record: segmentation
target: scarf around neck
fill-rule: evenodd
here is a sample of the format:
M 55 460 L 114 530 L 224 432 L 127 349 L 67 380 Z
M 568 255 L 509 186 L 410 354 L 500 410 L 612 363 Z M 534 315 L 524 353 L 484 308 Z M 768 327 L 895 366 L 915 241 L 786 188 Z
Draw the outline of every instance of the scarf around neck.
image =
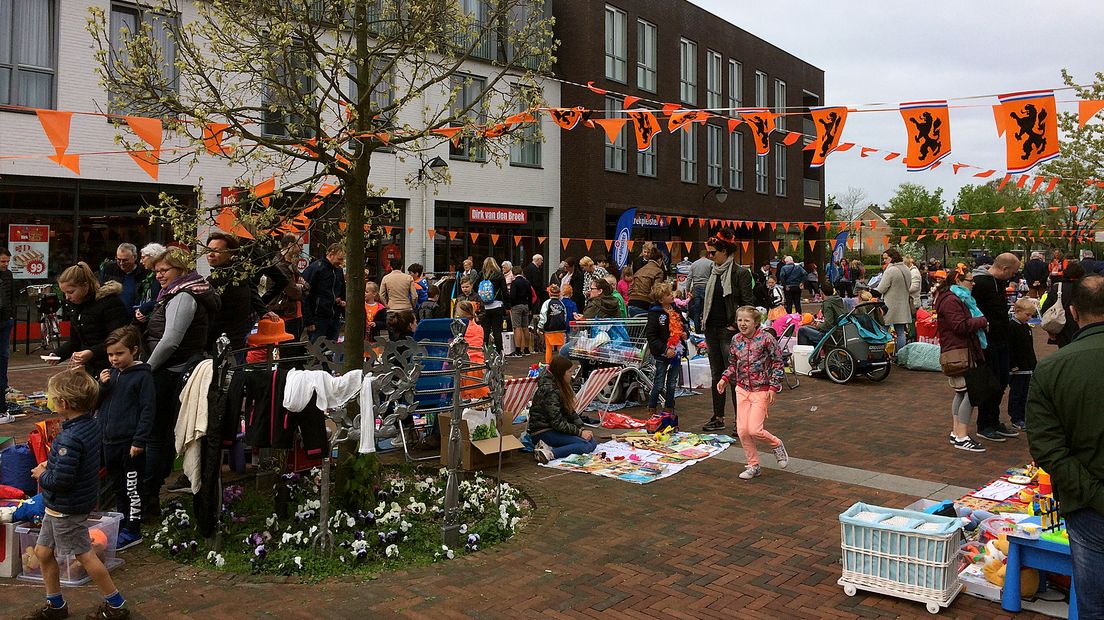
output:
M 173 295 L 185 289 L 191 289 L 196 293 L 201 293 L 209 289 L 209 285 L 205 279 L 196 271 L 192 271 L 177 278 L 172 281 L 159 292 L 157 299 L 160 300 L 166 296 Z
M 966 306 L 970 312 L 971 317 L 979 317 L 983 316 L 971 292 L 961 285 L 955 284 L 950 289 Z M 984 330 L 978 330 L 977 333 L 982 349 L 987 349 L 987 338 Z
M 716 281 L 721 280 L 723 296 L 728 298 L 732 293 L 732 279 L 727 277 L 729 270 L 733 268 L 734 258 L 730 255 L 727 260 L 720 265 L 713 264 L 711 275 L 707 282 L 703 313 L 703 319 L 708 317 L 715 292 Z

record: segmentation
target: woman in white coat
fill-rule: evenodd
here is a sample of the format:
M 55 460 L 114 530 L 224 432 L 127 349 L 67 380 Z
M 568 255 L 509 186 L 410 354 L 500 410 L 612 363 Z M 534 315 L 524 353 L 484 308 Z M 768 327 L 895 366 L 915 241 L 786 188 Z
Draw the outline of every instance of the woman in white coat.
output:
M 912 277 L 907 266 L 903 262 L 901 253 L 895 248 L 889 248 L 883 254 L 883 259 L 888 263 L 876 288 L 882 301 L 887 305 L 885 320 L 886 325 L 891 325 L 896 335 L 896 351 L 900 350 L 907 342 L 907 333 L 908 325 L 913 322 L 913 314 L 910 291 L 912 282 Z

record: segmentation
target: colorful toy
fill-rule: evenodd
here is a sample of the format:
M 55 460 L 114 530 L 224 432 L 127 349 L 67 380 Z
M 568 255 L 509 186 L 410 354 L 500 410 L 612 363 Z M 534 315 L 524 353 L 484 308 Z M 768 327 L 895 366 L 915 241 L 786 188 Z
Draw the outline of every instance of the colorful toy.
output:
M 983 571 L 986 578 L 989 582 L 1003 588 L 1006 577 L 1006 558 L 1009 544 L 1006 536 L 1002 535 L 997 539 L 986 544 L 987 556 Z M 1040 575 L 1037 569 L 1024 568 L 1020 572 L 1021 596 L 1026 598 L 1036 595 L 1040 582 Z

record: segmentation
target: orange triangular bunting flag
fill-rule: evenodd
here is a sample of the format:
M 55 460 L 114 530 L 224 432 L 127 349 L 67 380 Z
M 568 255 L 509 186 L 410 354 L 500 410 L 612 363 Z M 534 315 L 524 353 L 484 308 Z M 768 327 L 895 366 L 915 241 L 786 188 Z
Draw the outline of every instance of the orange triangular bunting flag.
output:
M 732 118 L 727 120 L 727 128 L 729 133 L 731 133 L 736 130 L 736 129 L 742 121 L 741 119 L 737 118 Z
M 392 235 L 392 233 L 395 227 L 393 226 L 383 226 L 383 228 L 388 236 Z
M 628 119 L 624 118 L 607 118 L 603 119 L 594 119 L 594 122 L 602 127 L 606 134 L 607 138 L 611 144 L 615 143 Z
M 477 242 L 480 235 L 480 233 L 476 232 L 470 232 L 469 235 L 472 242 L 472 243 L 476 243 Z
M 243 238 L 254 239 L 249 232 L 240 222 L 230 207 L 224 207 L 215 219 L 215 224 L 223 231 Z
M 436 235 L 436 230 L 432 228 L 428 229 L 427 230 L 427 234 L 428 240 L 433 241 Z
M 561 239 L 561 245 L 563 250 L 567 250 L 566 249 L 570 241 L 570 239 L 565 237 Z
M 627 244 L 630 252 L 632 251 L 635 245 L 635 240 L 628 240 Z
M 80 169 L 79 165 L 80 155 L 76 154 L 62 154 L 50 156 L 47 158 L 79 175 L 80 173 Z
M 253 197 L 261 200 L 263 205 L 267 207 L 271 200 L 272 195 L 275 191 L 276 178 L 274 177 L 255 185 L 252 190 Z
M 492 243 L 492 246 L 497 245 L 499 239 L 501 235 L 499 234 L 490 234 L 491 239 Z
M 853 249 L 855 242 L 855 238 L 850 236 L 849 236 L 846 241 L 848 249 Z
M 782 223 L 784 230 L 788 232 L 790 228 L 790 222 L 786 221 Z M 778 223 L 773 223 L 771 224 L 775 225 Z
M 750 241 L 744 241 L 741 242 L 744 253 L 748 252 L 750 245 Z
M 593 239 L 583 239 L 586 248 L 588 252 L 590 251 L 593 241 Z
M 162 142 L 162 123 L 159 119 L 131 116 L 125 116 L 124 118 L 128 125 L 134 133 L 151 147 L 149 150 L 137 150 L 127 152 L 137 164 L 154 180 L 158 180 L 159 154 Z
M 152 151 L 145 150 L 139 151 L 127 151 L 128 155 L 155 181 L 158 180 L 159 165 L 159 161 L 157 157 Z
M 450 239 L 451 240 L 455 240 L 459 233 L 459 231 L 451 230 L 447 232 Z
M 414 231 L 415 230 L 414 227 L 408 227 L 407 230 L 408 234 L 412 234 Z
M 778 252 L 780 244 L 780 241 L 776 240 L 774 240 L 770 242 L 776 252 Z
M 693 241 L 684 241 L 683 244 L 688 254 L 691 250 L 693 245 Z
M 900 153 L 893 152 L 889 152 L 884 158 L 885 161 L 890 161 L 900 156 Z
M 222 144 L 222 141 L 225 136 L 225 132 L 230 126 L 229 124 L 219 123 L 208 123 L 203 128 L 202 137 L 206 148 L 209 153 L 216 155 L 231 155 L 234 150 L 232 146 Z
M 872 153 L 879 151 L 877 148 L 867 147 L 862 147 L 860 150 L 860 157 L 863 158 L 868 157 Z
M 613 241 L 608 239 L 603 241 L 606 247 L 607 251 L 611 251 L 612 249 Z
M 1078 109 L 1078 119 L 1079 127 L 1083 127 L 1090 119 L 1102 109 L 1104 109 L 1104 100 L 1084 100 L 1079 102 Z
M 538 236 L 538 243 L 542 246 L 545 242 L 547 238 L 547 237 Z
M 789 241 L 791 241 L 791 245 L 794 251 L 795 250 L 796 251 L 800 243 L 800 241 L 796 239 L 793 239 Z
M 788 132 L 784 139 L 782 140 L 782 144 L 786 146 L 791 146 L 797 142 L 798 140 L 802 138 L 803 134 L 796 132 Z
M 623 104 L 623 108 L 627 110 L 632 108 L 641 98 L 635 96 L 627 95 L 624 99 Z
M 810 245 L 810 250 L 815 250 L 815 246 L 818 240 L 814 239 L 807 240 Z
M 68 148 L 70 140 L 71 112 L 38 109 L 36 113 L 42 127 L 55 151 L 59 159 L 50 158 L 61 165 L 61 157 Z
M 992 106 L 997 133 L 998 137 L 1002 137 L 1005 132 L 1005 123 L 1002 104 L 997 104 Z
M 431 133 L 442 136 L 456 144 L 458 141 L 460 132 L 464 129 L 461 127 L 444 127 L 442 128 L 432 129 Z
M 515 235 L 514 234 L 513 239 L 515 246 L 520 245 L 521 241 L 524 237 L 520 235 Z

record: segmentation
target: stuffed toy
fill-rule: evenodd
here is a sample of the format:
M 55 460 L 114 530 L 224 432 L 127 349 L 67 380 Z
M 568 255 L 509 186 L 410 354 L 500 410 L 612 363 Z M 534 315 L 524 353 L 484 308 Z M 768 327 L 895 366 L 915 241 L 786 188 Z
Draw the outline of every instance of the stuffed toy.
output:
M 45 507 L 40 493 L 26 501 L 22 502 L 12 515 L 12 521 L 16 522 L 23 521 L 28 522 L 35 527 L 39 526 L 45 513 Z
M 983 569 L 984 575 L 989 582 L 1003 588 L 1006 577 L 1006 559 L 1009 545 L 1006 535 L 1002 535 L 997 539 L 989 541 L 986 546 L 987 552 Z M 1026 598 L 1034 596 L 1038 590 L 1040 582 L 1040 576 L 1038 570 L 1024 567 L 1020 572 L 1021 597 Z

